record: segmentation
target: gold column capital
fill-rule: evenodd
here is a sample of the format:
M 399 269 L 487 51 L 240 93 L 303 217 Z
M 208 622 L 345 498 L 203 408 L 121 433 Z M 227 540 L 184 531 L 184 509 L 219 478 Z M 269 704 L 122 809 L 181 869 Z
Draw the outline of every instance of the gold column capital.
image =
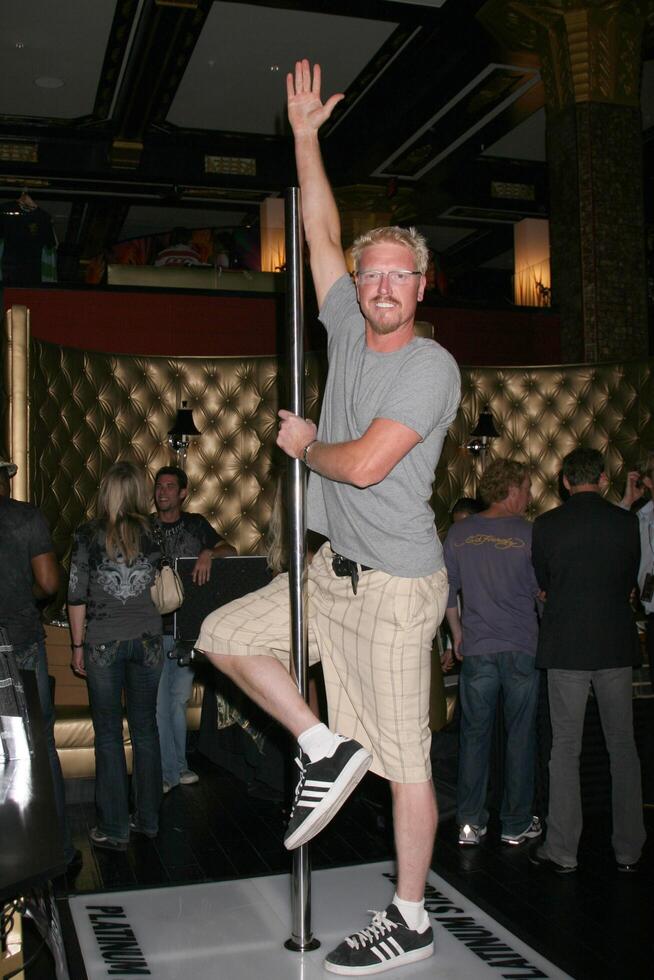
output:
M 654 0 L 488 0 L 477 15 L 482 24 L 500 43 L 509 48 L 527 50 L 539 54 L 549 109 L 557 110 L 572 104 L 599 102 L 638 107 L 639 103 L 641 66 L 641 44 L 644 24 L 654 17 Z

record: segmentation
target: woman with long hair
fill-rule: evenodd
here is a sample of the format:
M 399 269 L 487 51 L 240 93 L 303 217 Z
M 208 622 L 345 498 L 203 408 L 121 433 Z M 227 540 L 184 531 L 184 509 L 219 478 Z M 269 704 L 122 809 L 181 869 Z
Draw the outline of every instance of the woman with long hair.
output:
M 162 623 L 150 595 L 160 555 L 149 523 L 149 504 L 144 475 L 132 462 L 118 462 L 109 469 L 99 486 L 97 518 L 80 526 L 75 535 L 68 590 L 68 608 L 72 646 L 72 670 L 87 679 L 95 739 L 97 825 L 88 833 L 93 845 L 112 850 L 125 850 L 131 830 L 151 838 L 157 835 L 162 789 L 161 761 L 156 720 L 157 691 L 163 662 Z M 133 749 L 133 811 L 130 818 L 127 770 L 123 745 L 123 694 Z

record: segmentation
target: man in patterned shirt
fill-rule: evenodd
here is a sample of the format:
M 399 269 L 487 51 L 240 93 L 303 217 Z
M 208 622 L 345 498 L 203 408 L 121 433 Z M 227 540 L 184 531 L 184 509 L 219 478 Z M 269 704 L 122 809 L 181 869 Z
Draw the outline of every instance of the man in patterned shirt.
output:
M 160 541 L 163 552 L 172 565 L 177 558 L 198 556 L 192 575 L 195 584 L 204 585 L 210 580 L 212 558 L 234 555 L 236 551 L 222 539 L 207 520 L 200 514 L 183 512 L 182 507 L 188 491 L 188 479 L 185 471 L 169 465 L 160 469 L 155 476 L 154 498 L 157 511 L 153 518 L 155 537 Z M 199 780 L 197 774 L 189 769 L 186 758 L 186 707 L 193 686 L 193 671 L 190 666 L 178 666 L 173 633 L 173 613 L 163 617 L 164 637 L 164 664 L 159 687 L 157 706 L 157 720 L 161 749 L 164 793 L 179 785 L 193 784 Z

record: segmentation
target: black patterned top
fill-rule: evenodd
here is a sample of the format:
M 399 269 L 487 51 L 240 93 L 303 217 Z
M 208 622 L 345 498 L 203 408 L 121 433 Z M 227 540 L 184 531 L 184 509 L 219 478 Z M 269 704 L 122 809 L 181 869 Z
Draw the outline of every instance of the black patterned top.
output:
M 145 633 L 162 634 L 161 618 L 149 595 L 160 556 L 160 550 L 150 535 L 142 534 L 140 553 L 129 565 L 119 556 L 114 560 L 107 555 L 104 531 L 99 521 L 92 521 L 79 527 L 75 535 L 70 570 L 68 601 L 71 605 L 86 604 L 87 627 L 85 641 L 92 644 L 112 640 L 134 639 Z
M 163 553 L 174 568 L 176 558 L 198 557 L 203 550 L 212 549 L 222 540 L 208 520 L 198 513 L 183 511 L 177 521 L 171 522 L 162 522 L 155 513 L 151 515 L 155 540 L 161 541 Z M 170 613 L 163 617 L 163 629 L 165 634 L 173 634 L 174 613 Z
M 154 526 L 156 539 L 162 536 L 164 551 L 170 563 L 174 565 L 175 559 L 186 557 L 197 557 L 202 550 L 214 548 L 221 538 L 209 522 L 202 515 L 191 512 L 182 512 L 178 520 L 168 523 L 162 522 L 154 513 L 151 517 Z

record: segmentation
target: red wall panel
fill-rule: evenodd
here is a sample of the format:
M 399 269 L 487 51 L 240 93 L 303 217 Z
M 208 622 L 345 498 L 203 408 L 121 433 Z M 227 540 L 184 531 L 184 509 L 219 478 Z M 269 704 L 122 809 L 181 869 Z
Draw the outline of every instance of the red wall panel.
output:
M 434 337 L 464 365 L 519 365 L 560 364 L 561 352 L 559 315 L 546 311 L 519 308 L 515 310 L 487 310 L 464 308 L 445 308 L 423 304 L 418 311 L 418 319 L 429 321 L 434 325 Z
M 10 288 L 4 291 L 4 308 L 17 303 L 30 307 L 32 335 L 36 338 L 84 349 L 119 353 L 182 356 L 240 356 L 273 355 L 283 349 L 284 297 L 181 293 L 172 291 L 31 289 Z M 551 364 L 560 362 L 560 329 L 558 316 L 545 311 L 514 310 L 499 311 L 437 306 L 427 303 L 420 305 L 417 318 L 434 323 L 436 339 L 453 354 L 459 363 L 467 365 Z M 307 351 L 324 347 L 324 332 L 316 322 L 310 294 L 307 303 Z
M 277 351 L 277 300 L 270 297 L 248 297 L 162 292 L 38 289 L 11 288 L 4 291 L 4 307 L 19 303 L 30 308 L 31 334 L 36 338 L 78 348 L 116 353 L 173 355 L 238 356 L 273 354 Z

